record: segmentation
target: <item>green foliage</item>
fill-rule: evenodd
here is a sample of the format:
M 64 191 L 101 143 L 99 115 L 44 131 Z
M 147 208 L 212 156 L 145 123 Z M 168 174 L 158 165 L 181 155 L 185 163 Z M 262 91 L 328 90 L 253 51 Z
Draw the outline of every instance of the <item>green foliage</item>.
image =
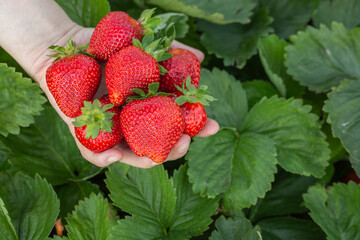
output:
M 329 100 L 327 100 L 323 111 L 329 112 L 328 121 L 331 125 L 334 136 L 339 137 L 343 145 L 351 156 L 351 159 L 357 173 L 360 174 L 360 170 L 359 166 L 360 160 L 360 154 L 359 150 L 360 146 L 360 113 L 359 109 L 360 99 L 360 80 L 346 80 L 348 79 L 342 81 L 340 85 L 328 94 Z
M 256 5 L 253 0 L 217 0 L 213 1 L 205 0 L 150 0 L 147 2 L 158 6 L 169 11 L 177 11 L 185 13 L 190 16 L 207 20 L 215 23 L 222 24 L 237 22 L 242 23 L 247 23 L 251 20 L 248 18 L 252 15 L 252 11 Z
M 261 80 L 255 80 L 251 81 L 248 81 L 244 83 L 243 84 L 243 89 L 245 90 L 246 94 L 247 100 L 249 107 L 253 106 L 263 98 L 264 96 L 269 98 L 273 96 L 273 95 L 277 95 L 277 91 L 271 84 L 271 83 Z
M 55 223 L 56 218 L 59 212 L 59 201 L 54 191 L 49 183 L 44 179 L 36 175 L 34 179 L 21 174 L 18 174 L 5 183 L 0 190 L 0 210 L 1 231 L 0 236 L 5 236 L 1 239 L 14 239 L 29 240 L 27 239 L 38 240 L 45 239 L 50 233 Z
M 47 179 L 52 185 L 58 185 L 73 181 L 83 180 L 93 176 L 100 172 L 101 169 L 83 159 L 76 145 L 73 137 L 69 132 L 67 124 L 62 120 L 51 106 L 46 105 L 42 115 L 36 118 L 35 124 L 22 130 L 21 134 L 17 135 L 11 135 L 6 138 L 0 136 L 0 140 L 7 146 L 12 156 L 11 163 L 14 168 L 32 176 L 39 174 Z
M 245 240 L 260 240 L 262 239 L 260 231 L 260 228 L 256 226 L 257 227 L 253 228 L 249 220 L 248 220 L 244 218 L 230 218 L 226 219 L 226 218 L 222 216 L 216 221 L 215 225 L 217 230 L 213 232 L 210 238 L 210 240 L 226 240 L 230 239 Z
M 15 72 L 15 69 L 6 65 L 8 64 L 0 63 L 0 130 L 0 134 L 6 137 L 9 134 L 19 134 L 20 130 L 20 127 L 27 127 L 34 122 L 34 116 L 39 115 L 43 109 L 42 105 L 46 100 L 42 95 L 38 84 L 32 83 L 31 79 L 23 77 L 21 73 Z
M 272 20 L 268 15 L 268 10 L 263 8 L 257 10 L 254 14 L 250 23 L 245 25 L 236 23 L 224 25 L 219 25 L 205 21 L 200 21 L 197 25 L 199 29 L 203 32 L 201 36 L 201 42 L 205 47 L 209 53 L 214 53 L 219 58 L 224 59 L 224 65 L 229 66 L 236 65 L 239 69 L 245 66 L 247 60 L 257 53 L 257 44 L 260 38 L 266 35 L 270 30 L 269 25 Z
M 165 14 L 160 14 L 153 17 L 157 18 L 161 18 L 161 23 L 156 27 L 154 31 L 156 32 L 164 30 L 170 23 L 174 24 L 175 29 L 176 33 L 176 39 L 183 38 L 185 37 L 188 32 L 189 28 L 189 25 L 187 24 L 188 18 L 188 16 L 184 14 L 180 13 L 163 13 Z
M 82 201 L 75 207 L 75 211 L 68 217 L 66 219 L 69 224 L 65 226 L 68 232 L 68 236 L 70 240 L 80 240 L 103 239 L 107 239 L 110 237 L 110 233 L 115 224 L 117 218 L 114 210 L 112 210 L 110 205 L 107 200 L 100 195 L 91 194 L 90 197 Z
M 339 22 L 343 24 L 349 29 L 356 27 L 360 24 L 360 21 L 358 17 L 360 13 L 360 2 L 356 0 L 321 0 L 318 8 L 316 13 L 313 17 L 314 24 L 317 28 L 322 24 L 326 24 L 329 28 L 333 22 Z
M 351 181 L 347 184 L 337 183 L 327 190 L 319 185 L 311 187 L 306 194 L 304 194 L 305 206 L 310 209 L 310 216 L 322 229 L 326 234 L 328 240 L 336 240 L 340 239 L 344 240 L 351 239 L 356 239 L 360 238 L 360 218 L 359 214 L 360 208 L 360 186 Z
M 292 45 L 286 47 L 286 59 L 285 63 L 288 68 L 288 73 L 293 76 L 295 80 L 299 81 L 301 85 L 307 86 L 311 90 L 318 92 L 326 92 L 332 87 L 337 86 L 343 78 L 356 79 L 360 78 L 360 56 L 358 53 L 360 46 L 360 29 L 356 28 L 349 32 L 341 23 L 332 23 L 331 28 L 321 25 L 319 30 L 309 26 L 305 31 L 291 37 Z
M 110 6 L 108 0 L 55 0 L 64 10 L 73 21 L 82 26 L 87 27 L 95 27 L 100 20 L 108 13 L 110 12 Z

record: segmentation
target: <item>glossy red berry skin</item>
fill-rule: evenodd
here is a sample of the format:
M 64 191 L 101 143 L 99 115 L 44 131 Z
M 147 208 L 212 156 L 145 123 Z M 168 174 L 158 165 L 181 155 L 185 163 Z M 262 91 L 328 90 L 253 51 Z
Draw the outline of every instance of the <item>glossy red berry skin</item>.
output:
M 98 62 L 89 56 L 79 54 L 75 54 L 71 56 L 64 57 L 53 63 L 46 71 L 46 81 L 49 89 L 61 111 L 67 116 L 72 118 L 77 117 L 80 113 L 80 109 L 84 101 L 90 101 L 94 96 L 100 83 L 101 77 L 101 68 Z
M 113 55 L 109 60 L 106 66 L 105 74 L 106 84 L 108 90 L 111 103 L 117 106 L 124 104 L 127 97 L 135 95 L 136 94 L 130 90 L 135 89 L 140 89 L 147 91 L 149 84 L 159 81 L 160 75 L 159 67 L 156 61 L 152 56 L 136 46 L 131 46 L 121 50 Z
M 181 87 L 183 83 L 190 74 L 191 78 L 191 84 L 198 88 L 200 77 L 200 62 L 193 53 L 185 49 L 177 48 L 179 49 L 170 49 L 168 52 L 173 55 L 170 59 L 160 62 L 160 63 L 168 72 L 160 77 L 160 91 L 167 92 L 173 92 L 178 91 L 175 86 L 175 84 Z
M 121 111 L 118 107 L 114 107 L 111 109 L 107 110 L 107 112 L 111 112 L 116 114 L 111 118 L 113 122 L 112 132 L 103 132 L 101 129 L 98 136 L 94 140 L 91 136 L 89 139 L 86 139 L 86 125 L 82 127 L 75 127 L 75 134 L 80 143 L 90 150 L 97 153 L 102 152 L 116 145 L 123 138 L 123 134 L 121 130 L 120 121 L 120 115 Z M 106 95 L 99 100 L 103 106 L 110 103 Z
M 133 45 L 133 38 L 141 40 L 141 28 L 139 22 L 132 18 L 127 14 L 123 12 L 119 11 L 115 11 L 107 14 L 97 25 L 91 37 L 89 45 L 87 52 L 94 56 L 98 59 L 105 61 L 109 59 L 111 55 L 126 47 Z
M 143 100 L 134 100 L 127 104 L 123 109 L 120 117 L 121 127 L 125 138 L 132 151 L 139 156 L 145 156 L 157 163 L 165 161 L 172 148 L 178 141 L 183 134 L 184 126 L 184 118 L 178 105 L 170 98 L 163 96 L 156 96 Z
M 207 122 L 207 115 L 203 104 L 199 103 L 200 102 L 194 103 L 188 103 L 188 102 L 180 106 L 180 110 L 181 109 L 185 119 L 185 125 L 184 134 L 186 134 L 193 138 L 195 136 L 203 129 Z

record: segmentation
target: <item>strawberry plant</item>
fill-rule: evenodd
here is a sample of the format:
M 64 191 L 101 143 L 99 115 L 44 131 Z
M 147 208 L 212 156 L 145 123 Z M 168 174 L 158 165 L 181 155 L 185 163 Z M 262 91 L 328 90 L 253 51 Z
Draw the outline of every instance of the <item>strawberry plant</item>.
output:
M 77 47 L 69 31 L 68 44 L 50 47 L 56 60 L 47 70 L 45 83 L 38 84 L 29 66 L 15 60 L 18 56 L 2 40 L 6 34 L 0 37 L 0 106 L 0 239 L 13 240 L 53 239 L 57 240 L 106 239 L 171 239 L 302 240 L 360 240 L 360 100 L 360 2 L 356 0 L 230 0 L 223 1 L 165 0 L 81 0 L 75 1 L 55 0 L 60 10 L 79 26 L 96 29 L 89 40 Z M 106 167 L 98 167 L 88 161 L 78 146 L 85 146 L 93 156 L 107 150 L 126 149 L 123 156 L 147 156 L 153 161 L 149 168 L 137 168 L 117 161 Z M 175 161 L 165 161 L 184 132 L 192 139 L 186 155 Z M 207 124 L 215 124 L 212 118 L 220 125 L 219 132 L 204 138 L 201 131 Z M 204 52 L 204 59 L 198 57 L 189 46 Z M 110 95 L 95 94 L 104 86 Z M 43 93 L 47 88 L 50 92 L 47 100 Z M 71 122 L 65 121 L 63 115 L 71 117 Z

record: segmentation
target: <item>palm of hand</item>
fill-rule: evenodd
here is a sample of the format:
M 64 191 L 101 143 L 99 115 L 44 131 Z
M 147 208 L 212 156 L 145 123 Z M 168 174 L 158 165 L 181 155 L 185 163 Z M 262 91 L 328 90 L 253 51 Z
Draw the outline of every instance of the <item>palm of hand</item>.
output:
M 64 121 L 68 124 L 70 130 L 83 157 L 92 163 L 100 167 L 104 167 L 116 161 L 119 161 L 136 167 L 147 168 L 151 167 L 155 165 L 152 160 L 146 157 L 140 157 L 133 153 L 124 140 L 112 148 L 100 153 L 95 153 L 87 149 L 79 142 L 75 136 L 73 123 L 74 119 L 66 116 L 60 110 L 46 85 L 45 74 L 46 70 L 51 64 L 52 60 L 47 57 L 48 53 L 46 53 L 41 55 L 34 65 L 35 71 L 35 79 L 39 80 L 41 87 L 44 91 L 53 107 Z M 67 36 L 62 36 L 55 44 L 64 46 L 66 42 L 66 38 L 73 35 L 74 36 L 73 40 L 79 45 L 87 44 L 90 40 L 93 29 L 91 28 L 82 28 L 78 27 L 74 29 L 73 33 Z M 169 155 L 167 160 L 174 160 L 180 158 L 185 155 L 189 146 L 191 138 L 188 135 L 184 134 L 172 150 Z M 214 134 L 218 131 L 219 127 L 216 121 L 209 119 L 203 130 L 197 135 L 200 137 L 205 137 Z M 203 54 L 199 51 L 177 42 L 174 42 L 172 46 L 176 48 L 177 47 L 185 48 L 193 52 L 201 62 L 203 59 Z M 104 73 L 103 78 L 95 97 L 98 98 L 107 93 L 105 82 Z M 102 69 L 104 70 L 106 64 L 102 64 Z M 54 44 L 49 42 L 49 46 Z

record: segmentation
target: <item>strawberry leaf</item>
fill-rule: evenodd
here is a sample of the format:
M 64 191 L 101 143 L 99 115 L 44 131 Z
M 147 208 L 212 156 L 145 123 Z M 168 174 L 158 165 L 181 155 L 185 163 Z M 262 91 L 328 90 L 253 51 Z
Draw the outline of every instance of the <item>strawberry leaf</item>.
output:
M 252 10 L 255 8 L 256 4 L 253 0 L 216 0 L 211 2 L 211 4 L 207 1 L 185 0 L 148 0 L 149 3 L 160 7 L 164 9 L 169 11 L 182 12 L 187 14 L 193 17 L 200 18 L 216 23 L 220 24 L 224 24 L 228 23 L 237 22 L 245 24 L 250 22 L 249 18 L 252 14 Z
M 305 206 L 311 210 L 309 214 L 314 221 L 319 225 L 326 234 L 328 240 L 349 239 L 360 239 L 360 215 L 358 214 L 360 211 L 360 186 L 351 181 L 347 184 L 339 183 L 334 184 L 331 188 L 325 189 L 319 185 L 311 187 L 305 195 L 304 193 Z
M 110 205 L 107 200 L 103 198 L 100 194 L 96 195 L 94 193 L 84 200 L 79 202 L 72 214 L 68 217 L 66 219 L 68 223 L 66 226 L 66 230 L 68 231 L 68 236 L 70 240 L 76 240 L 99 239 L 108 239 L 111 231 L 115 224 L 117 218 L 114 210 L 110 208 Z
M 10 135 L 6 138 L 0 136 L 0 140 L 8 149 L 11 159 L 12 168 L 17 171 L 21 171 L 33 177 L 37 173 L 46 178 L 52 185 L 60 185 L 68 182 L 86 179 L 99 173 L 102 169 L 83 159 L 76 145 L 74 138 L 69 131 L 69 127 L 58 115 L 51 105 L 45 105 L 45 109 L 41 116 L 37 117 L 34 125 L 27 128 L 22 129 L 21 134 L 17 135 Z
M 350 155 L 350 159 L 358 175 L 360 175 L 360 151 L 359 153 L 360 145 L 360 114 L 359 110 L 360 98 L 360 80 L 346 80 L 348 79 L 342 81 L 338 87 L 333 89 L 328 95 L 329 100 L 325 101 L 324 111 L 329 113 L 327 121 L 331 124 L 331 128 L 334 136 L 340 138 L 343 145 Z
M 341 0 L 321 0 L 317 10 L 313 17 L 313 21 L 315 26 L 319 27 L 321 23 L 329 27 L 331 26 L 332 22 L 336 22 L 343 23 L 349 30 L 356 27 L 360 24 L 360 21 L 358 17 L 360 13 L 360 2 L 356 0 L 349 0 L 345 1 Z
M 2 215 L 1 212 L 5 213 L 4 206 L 7 210 L 7 223 L 11 219 L 13 226 L 10 235 L 1 239 L 24 239 L 41 240 L 46 238 L 50 233 L 54 225 L 59 212 L 59 201 L 52 187 L 47 181 L 36 175 L 34 179 L 21 174 L 18 174 L 0 188 L 0 209 L 3 209 L 0 213 L 0 220 Z M 1 224 L 1 231 L 2 233 L 4 224 Z M 16 235 L 14 232 L 15 229 Z
M 173 24 L 175 28 L 176 34 L 176 39 L 183 38 L 185 37 L 189 29 L 189 27 L 187 23 L 189 17 L 185 14 L 181 13 L 169 12 L 171 13 L 166 13 L 157 15 L 154 17 L 160 18 L 161 22 L 154 30 L 158 36 L 160 34 L 161 37 L 165 36 L 166 32 L 167 29 L 170 24 Z
M 291 37 L 292 45 L 285 48 L 286 52 L 286 59 L 285 64 L 288 68 L 288 73 L 293 76 L 295 80 L 299 81 L 301 85 L 307 86 L 311 90 L 318 92 L 328 92 L 330 88 L 338 85 L 340 81 L 346 78 L 353 79 L 360 79 L 360 55 L 356 53 L 360 47 L 360 28 L 355 28 L 349 32 L 342 24 L 333 22 L 331 29 L 322 24 L 318 30 L 312 27 L 308 27 L 305 32 L 301 32 Z
M 95 27 L 100 20 L 108 13 L 110 12 L 110 6 L 108 0 L 93 0 L 89 1 L 85 0 L 55 0 L 64 10 L 71 19 L 78 24 L 84 27 Z
M 6 137 L 9 134 L 19 134 L 20 130 L 20 127 L 27 127 L 34 122 L 34 116 L 39 115 L 43 109 L 42 104 L 46 102 L 46 98 L 42 96 L 42 92 L 38 84 L 34 83 L 28 78 L 23 78 L 21 73 L 15 72 L 15 69 L 0 62 L 0 113 L 0 134 Z
M 234 127 L 240 129 L 248 110 L 246 95 L 245 91 L 243 90 L 240 82 L 236 80 L 233 76 L 229 75 L 226 71 L 222 71 L 216 68 L 214 68 L 212 72 L 206 69 L 202 69 L 200 82 L 203 84 L 208 86 L 208 90 L 214 98 L 218 99 L 217 101 L 213 101 L 210 106 L 206 106 L 206 110 L 208 117 L 216 120 L 221 126 L 230 127 Z
M 244 240 L 262 240 L 259 226 L 253 227 L 250 221 L 245 218 L 230 218 L 226 219 L 223 215 L 215 223 L 216 230 L 212 234 L 209 240 L 227 240 L 231 239 Z
M 310 113 L 311 107 L 307 105 L 302 105 L 302 101 L 298 99 L 292 99 L 286 100 L 275 96 L 269 99 L 264 98 L 250 110 L 244 122 L 242 132 L 253 132 L 264 135 L 273 140 L 276 146 L 279 164 L 287 171 L 307 176 L 312 175 L 319 178 L 324 175 L 330 156 L 330 151 L 328 148 L 328 144 L 325 140 L 326 136 L 321 132 L 317 114 Z
M 244 91 L 245 89 L 247 100 L 250 108 L 251 107 L 253 106 L 258 102 L 265 96 L 269 98 L 273 96 L 273 95 L 277 95 L 277 92 L 275 88 L 269 82 L 261 80 L 255 80 L 251 81 L 247 81 L 242 84 Z
M 286 73 L 286 68 L 284 64 L 285 60 L 285 47 L 289 45 L 285 40 L 281 40 L 275 35 L 271 35 L 264 38 L 259 41 L 258 45 L 260 58 L 264 68 L 270 80 L 275 86 L 282 97 L 300 97 L 304 92 L 305 88 L 302 86 L 300 86 L 298 82 L 293 80 L 291 76 Z
M 3 201 L 0 196 L 0 222 L 1 228 L 0 237 L 1 239 L 12 240 L 18 240 L 17 234 L 11 219 Z
M 190 146 L 189 151 L 185 158 L 188 160 L 189 168 L 188 173 L 190 182 L 193 183 L 193 191 L 203 196 L 207 196 L 213 198 L 223 192 L 224 196 L 223 202 L 226 209 L 240 209 L 256 203 L 258 197 L 264 197 L 266 191 L 270 190 L 276 168 L 276 152 L 274 144 L 272 140 L 262 135 L 251 133 L 247 133 L 239 135 L 240 133 L 225 129 L 215 135 L 205 138 L 194 138 L 194 142 Z

